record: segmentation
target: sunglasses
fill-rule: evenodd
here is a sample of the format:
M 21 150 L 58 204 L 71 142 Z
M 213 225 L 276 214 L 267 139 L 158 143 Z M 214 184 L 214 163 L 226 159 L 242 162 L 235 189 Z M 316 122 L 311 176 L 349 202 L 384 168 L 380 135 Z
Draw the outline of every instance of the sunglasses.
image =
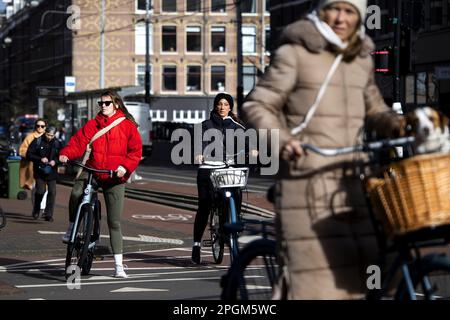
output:
M 113 102 L 114 101 L 98 101 L 97 103 L 100 108 L 104 103 L 108 108 Z
M 34 127 L 39 128 L 44 128 L 47 126 L 45 125 L 37 125 Z

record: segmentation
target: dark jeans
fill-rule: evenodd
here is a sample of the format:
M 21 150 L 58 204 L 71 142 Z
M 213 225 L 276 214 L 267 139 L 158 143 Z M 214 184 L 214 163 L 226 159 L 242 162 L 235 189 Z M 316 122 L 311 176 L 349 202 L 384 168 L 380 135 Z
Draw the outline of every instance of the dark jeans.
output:
M 48 187 L 48 191 L 46 205 L 43 216 L 46 217 L 52 217 L 53 215 L 55 201 L 56 191 L 56 180 L 51 180 L 47 181 L 40 178 L 36 178 L 36 184 L 34 198 L 34 205 L 33 212 L 37 214 L 40 210 L 40 205 L 46 191 L 46 186 Z
M 200 242 L 207 225 L 210 212 L 213 204 L 214 198 L 214 189 L 209 177 L 211 170 L 207 169 L 199 169 L 197 176 L 198 202 L 198 208 L 194 223 L 194 242 Z M 242 194 L 241 190 L 239 190 L 232 195 L 235 201 L 236 209 L 238 214 L 240 213 L 242 198 Z

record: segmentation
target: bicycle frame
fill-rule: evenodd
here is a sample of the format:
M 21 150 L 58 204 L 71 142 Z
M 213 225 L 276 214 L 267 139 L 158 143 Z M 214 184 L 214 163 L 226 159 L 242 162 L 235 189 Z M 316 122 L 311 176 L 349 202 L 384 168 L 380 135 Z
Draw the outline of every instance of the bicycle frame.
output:
M 397 237 L 392 240 L 392 245 L 388 247 L 386 235 L 380 225 L 380 221 L 376 218 L 367 189 L 365 187 L 365 175 L 363 172 L 360 176 L 362 187 L 365 195 L 370 217 L 375 231 L 375 235 L 381 252 L 382 266 L 388 253 L 398 252 L 395 260 L 389 268 L 387 275 L 384 279 L 380 290 L 374 290 L 367 295 L 368 298 L 375 297 L 371 295 L 376 294 L 375 298 L 381 298 L 388 289 L 396 273 L 400 270 L 402 275 L 402 279 L 395 294 L 395 298 L 404 299 L 402 295 L 404 290 L 410 300 L 417 300 L 417 295 L 415 291 L 414 280 L 422 285 L 426 299 L 432 299 L 432 286 L 427 275 L 428 272 L 439 270 L 450 270 L 450 259 L 445 256 L 441 257 L 435 253 L 431 253 L 427 254 L 422 257 L 419 248 L 433 246 L 437 244 L 449 244 L 450 238 L 448 231 L 442 235 L 438 232 L 439 228 L 450 228 L 450 226 L 443 226 L 436 229 L 427 229 Z M 413 137 L 407 137 L 395 139 L 378 141 L 354 146 L 334 149 L 323 149 L 307 144 L 301 145 L 305 150 L 309 150 L 324 156 L 333 156 L 351 153 L 357 151 L 380 151 L 387 148 L 396 147 L 404 147 L 408 157 L 412 155 L 411 143 L 415 141 Z M 372 165 L 376 164 L 373 160 L 368 163 L 362 165 Z M 399 161 L 403 158 L 399 156 Z M 379 158 L 380 153 L 376 154 Z

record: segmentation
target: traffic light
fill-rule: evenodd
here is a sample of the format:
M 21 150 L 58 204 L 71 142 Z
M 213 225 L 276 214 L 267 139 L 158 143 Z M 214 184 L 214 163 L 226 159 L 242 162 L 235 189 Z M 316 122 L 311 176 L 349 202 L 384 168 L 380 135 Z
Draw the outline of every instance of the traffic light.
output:
M 374 58 L 375 72 L 380 74 L 391 75 L 393 72 L 392 53 L 391 55 L 392 50 L 389 48 L 384 48 L 384 49 L 377 51 L 375 51 L 371 53 Z

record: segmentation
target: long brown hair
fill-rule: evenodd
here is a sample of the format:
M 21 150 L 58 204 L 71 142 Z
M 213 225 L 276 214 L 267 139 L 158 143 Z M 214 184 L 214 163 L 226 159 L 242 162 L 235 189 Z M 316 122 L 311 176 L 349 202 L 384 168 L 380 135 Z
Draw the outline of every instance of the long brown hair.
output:
M 329 45 L 332 51 L 338 54 L 343 54 L 343 61 L 350 62 L 354 60 L 358 56 L 362 49 L 364 43 L 358 33 L 359 29 L 358 27 L 350 37 L 347 48 L 342 49 L 332 44 Z M 325 13 L 326 7 L 320 10 L 319 15 L 320 20 L 325 21 Z M 361 24 L 361 17 L 357 25 L 360 26 Z
M 111 90 L 107 90 L 101 93 L 101 97 L 105 96 L 109 96 L 112 100 L 115 106 L 124 113 L 125 117 L 129 120 L 137 126 L 135 127 L 139 127 L 139 126 L 132 115 L 129 112 L 124 104 L 124 103 L 121 97 L 115 92 Z

